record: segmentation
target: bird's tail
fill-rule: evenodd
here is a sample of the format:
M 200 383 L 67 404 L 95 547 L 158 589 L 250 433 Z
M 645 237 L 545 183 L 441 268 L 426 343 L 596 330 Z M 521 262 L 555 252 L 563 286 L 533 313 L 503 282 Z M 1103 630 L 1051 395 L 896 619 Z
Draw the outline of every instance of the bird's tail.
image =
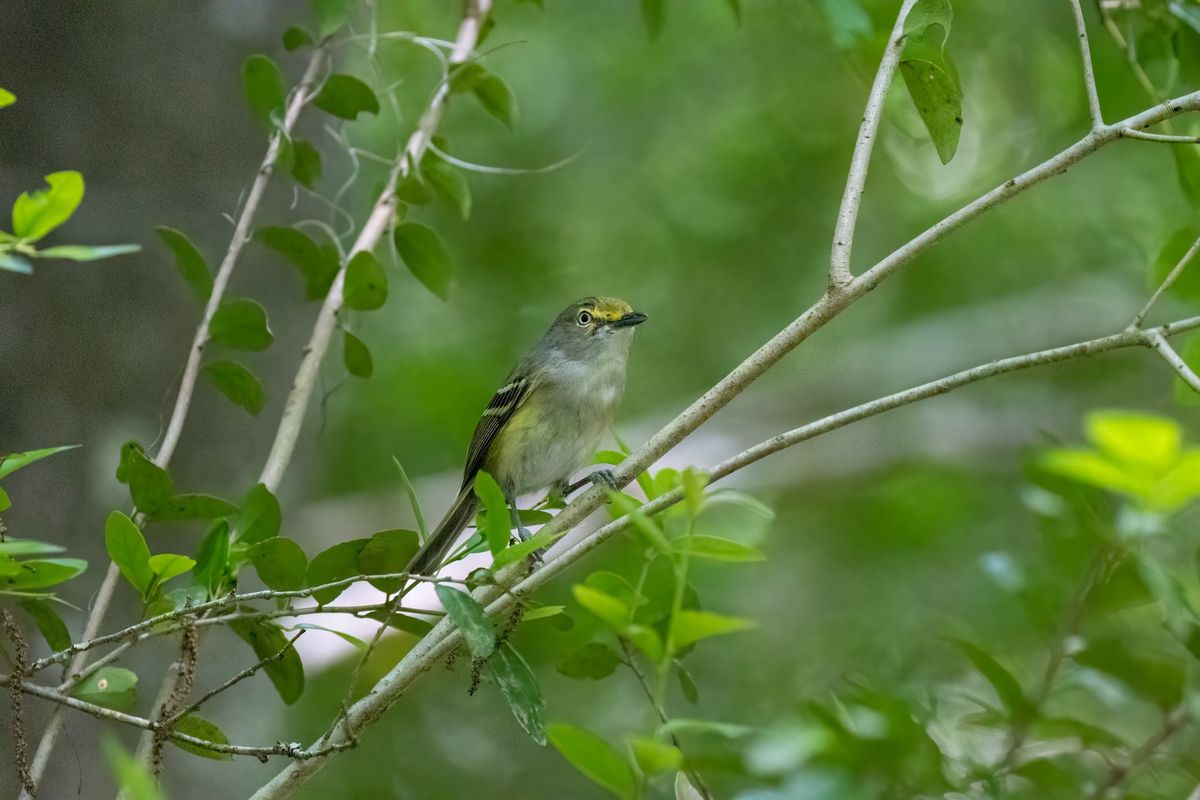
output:
M 467 483 L 443 518 L 410 562 L 406 571 L 412 574 L 428 575 L 434 572 L 448 553 L 474 515 L 477 507 L 477 499 L 474 493 L 472 484 Z

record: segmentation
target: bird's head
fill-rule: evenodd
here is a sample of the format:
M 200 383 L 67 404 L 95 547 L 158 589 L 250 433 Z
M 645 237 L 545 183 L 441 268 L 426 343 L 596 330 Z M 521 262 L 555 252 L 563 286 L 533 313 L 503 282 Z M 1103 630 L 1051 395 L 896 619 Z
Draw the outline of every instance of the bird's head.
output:
M 633 310 L 632 306 L 624 300 L 608 297 L 588 297 L 571 304 L 558 315 L 546 336 L 544 344 L 558 350 L 570 358 L 583 358 L 601 351 L 608 352 L 627 352 L 633 333 L 633 328 L 646 320 L 646 315 Z

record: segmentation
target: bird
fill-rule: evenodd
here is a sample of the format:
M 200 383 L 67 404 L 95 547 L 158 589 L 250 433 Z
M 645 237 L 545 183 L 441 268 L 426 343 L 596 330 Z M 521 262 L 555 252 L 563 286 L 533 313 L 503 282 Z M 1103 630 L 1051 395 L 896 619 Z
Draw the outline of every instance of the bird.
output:
M 451 507 L 408 564 L 409 575 L 433 575 L 475 514 L 479 503 L 474 491 L 475 478 L 482 469 L 492 476 L 502 489 L 521 539 L 529 536 L 520 524 L 516 504 L 517 496 L 549 488 L 552 496 L 564 497 L 569 491 L 571 475 L 589 463 L 603 434 L 609 429 L 624 392 L 629 354 L 635 328 L 648 318 L 624 300 L 610 297 L 586 297 L 571 304 L 560 312 L 543 336 L 521 359 L 493 395 L 478 421 L 467 453 L 460 490 Z M 611 473 L 601 471 L 588 476 L 595 483 L 611 483 Z

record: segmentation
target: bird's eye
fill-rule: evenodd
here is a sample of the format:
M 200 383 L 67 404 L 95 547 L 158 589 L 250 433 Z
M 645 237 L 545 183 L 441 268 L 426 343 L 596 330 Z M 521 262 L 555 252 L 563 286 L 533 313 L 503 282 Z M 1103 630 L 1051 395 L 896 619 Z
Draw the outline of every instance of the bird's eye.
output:
M 581 311 L 577 316 L 579 326 L 588 326 L 592 321 L 592 314 L 587 311 Z

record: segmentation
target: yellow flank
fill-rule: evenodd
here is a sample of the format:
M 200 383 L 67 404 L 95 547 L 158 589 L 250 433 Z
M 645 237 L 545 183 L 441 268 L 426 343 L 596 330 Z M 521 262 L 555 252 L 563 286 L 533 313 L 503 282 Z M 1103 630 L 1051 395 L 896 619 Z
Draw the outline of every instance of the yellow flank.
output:
M 605 322 L 612 322 L 620 319 L 633 311 L 631 305 L 621 299 L 606 297 L 598 297 L 590 311 L 598 319 Z
M 529 397 L 514 413 L 496 437 L 489 450 L 484 466 L 486 471 L 503 484 L 521 472 L 520 459 L 523 453 L 528 456 L 521 444 L 522 439 L 532 432 L 539 418 L 536 408 L 538 401 L 536 394 Z

